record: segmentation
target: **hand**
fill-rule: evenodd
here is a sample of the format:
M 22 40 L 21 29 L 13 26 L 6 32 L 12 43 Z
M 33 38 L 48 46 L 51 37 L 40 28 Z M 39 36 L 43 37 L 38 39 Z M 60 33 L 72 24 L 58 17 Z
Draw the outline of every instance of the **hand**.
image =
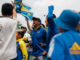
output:
M 43 55 L 46 55 L 48 53 L 45 51 L 44 50 Z
M 17 16 L 15 6 L 14 2 L 12 0 L 13 12 L 13 18 L 15 18 L 16 20 Z
M 32 48 L 33 48 L 33 46 L 27 45 L 27 47 Z
M 28 46 L 29 48 L 33 48 L 32 44 L 29 44 Z
M 48 9 L 48 11 L 52 13 L 54 9 L 54 6 L 49 6 Z
M 42 43 L 40 43 L 41 47 L 45 47 L 46 46 Z

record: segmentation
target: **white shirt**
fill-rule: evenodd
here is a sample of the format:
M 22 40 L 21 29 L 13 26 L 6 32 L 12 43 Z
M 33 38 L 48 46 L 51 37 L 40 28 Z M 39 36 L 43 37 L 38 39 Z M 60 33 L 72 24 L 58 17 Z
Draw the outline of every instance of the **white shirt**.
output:
M 24 35 L 24 37 L 28 37 L 28 41 L 32 41 L 30 34 L 26 32 Z M 27 51 L 30 52 L 32 52 L 32 48 L 27 47 Z M 28 45 L 28 43 L 25 44 Z
M 17 56 L 16 49 L 16 31 L 17 21 L 7 17 L 3 17 L 1 18 L 0 16 L 0 60 L 7 60 L 15 58 Z

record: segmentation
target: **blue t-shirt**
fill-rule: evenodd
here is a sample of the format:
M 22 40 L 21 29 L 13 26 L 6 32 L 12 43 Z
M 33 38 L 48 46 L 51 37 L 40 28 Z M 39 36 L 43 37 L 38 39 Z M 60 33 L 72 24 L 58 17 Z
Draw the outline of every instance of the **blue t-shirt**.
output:
M 78 32 L 72 31 L 69 31 L 65 32 L 61 34 L 59 34 L 54 37 L 53 38 L 50 44 L 49 52 L 48 53 L 47 60 L 80 60 L 80 34 Z
M 37 29 L 37 31 L 32 30 L 31 33 L 32 40 L 33 52 L 30 54 L 33 56 L 42 56 L 43 54 L 42 55 L 43 51 L 46 51 L 45 48 L 41 47 L 40 43 L 43 43 L 45 46 L 47 41 L 46 40 L 47 31 L 46 33 L 46 30 L 44 28 L 40 27 L 41 28 Z

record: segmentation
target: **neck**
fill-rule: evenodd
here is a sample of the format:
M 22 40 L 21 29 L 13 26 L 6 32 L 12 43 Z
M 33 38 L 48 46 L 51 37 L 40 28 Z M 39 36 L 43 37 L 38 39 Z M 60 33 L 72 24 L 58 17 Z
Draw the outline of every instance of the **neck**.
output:
M 11 17 L 11 15 L 2 15 L 5 17 Z
M 35 28 L 34 27 L 35 32 L 39 27 L 40 29 L 40 25 Z

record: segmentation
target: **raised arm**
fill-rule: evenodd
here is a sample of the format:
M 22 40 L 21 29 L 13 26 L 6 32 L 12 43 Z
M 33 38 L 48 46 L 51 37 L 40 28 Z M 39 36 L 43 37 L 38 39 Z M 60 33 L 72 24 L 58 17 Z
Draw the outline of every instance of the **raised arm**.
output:
M 26 20 L 28 29 L 31 31 L 32 29 L 30 26 L 29 22 L 27 18 L 24 19 Z
M 15 6 L 14 2 L 12 0 L 13 10 L 13 17 L 14 19 L 18 17 L 17 16 Z
M 54 18 L 53 14 L 54 6 L 49 6 L 48 9 L 48 14 L 47 19 L 49 27 L 48 25 L 48 27 L 52 29 L 54 29 L 55 23 L 54 22 Z
M 48 27 L 53 34 L 59 33 L 58 27 L 56 25 L 54 21 L 54 17 L 55 18 L 53 14 L 54 6 L 49 6 L 48 9 L 48 14 L 47 19 L 48 23 Z

